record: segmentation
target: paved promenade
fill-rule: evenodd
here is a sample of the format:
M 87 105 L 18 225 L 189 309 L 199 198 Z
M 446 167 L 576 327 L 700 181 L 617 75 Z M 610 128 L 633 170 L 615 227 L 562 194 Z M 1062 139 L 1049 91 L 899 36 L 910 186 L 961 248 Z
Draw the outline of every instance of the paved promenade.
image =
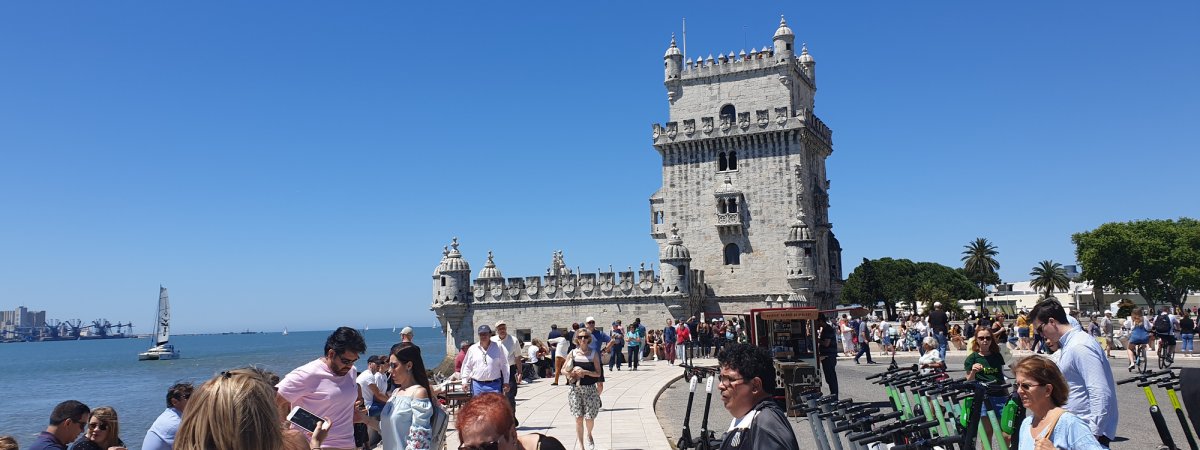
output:
M 615 450 L 643 449 L 648 450 L 668 450 L 672 448 L 656 416 L 654 409 L 656 398 L 669 384 L 682 377 L 683 369 L 669 366 L 665 361 L 646 360 L 637 371 L 627 370 L 606 372 L 605 388 L 602 394 L 603 407 L 596 420 L 593 436 L 598 449 Z M 541 433 L 557 438 L 568 448 L 587 448 L 578 445 L 575 432 L 575 418 L 571 415 L 567 398 L 569 388 L 562 379 L 559 386 L 551 385 L 553 378 L 543 378 L 520 386 L 517 397 L 517 416 L 520 423 L 518 434 Z M 459 443 L 452 418 L 447 439 L 447 448 L 457 448 Z

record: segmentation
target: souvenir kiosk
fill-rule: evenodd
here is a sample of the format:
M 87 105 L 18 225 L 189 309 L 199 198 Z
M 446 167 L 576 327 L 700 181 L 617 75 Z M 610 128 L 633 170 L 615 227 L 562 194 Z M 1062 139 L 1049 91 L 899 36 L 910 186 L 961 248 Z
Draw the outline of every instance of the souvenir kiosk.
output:
M 820 370 L 817 351 L 816 320 L 819 311 L 814 307 L 778 308 L 752 309 L 748 315 L 750 344 L 768 349 L 772 354 L 776 371 L 776 398 L 782 401 L 789 416 L 798 416 L 804 413 L 793 408 L 802 404 L 801 396 L 811 392 L 819 392 L 821 385 Z

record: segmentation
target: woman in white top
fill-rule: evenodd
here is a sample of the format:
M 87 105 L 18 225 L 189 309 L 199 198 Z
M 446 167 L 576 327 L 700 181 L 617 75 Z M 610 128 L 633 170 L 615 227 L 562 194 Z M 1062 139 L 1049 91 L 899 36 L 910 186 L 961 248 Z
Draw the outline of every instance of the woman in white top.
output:
M 430 396 L 431 389 L 418 346 L 408 345 L 400 348 L 389 357 L 392 378 L 397 387 L 380 413 L 381 433 L 385 450 L 403 450 L 440 448 L 440 438 L 437 447 L 433 447 L 435 432 L 431 429 L 434 409 Z
M 946 366 L 938 351 L 939 343 L 936 338 L 927 335 L 922 342 L 922 354 L 918 362 L 921 374 L 927 374 L 944 370 Z

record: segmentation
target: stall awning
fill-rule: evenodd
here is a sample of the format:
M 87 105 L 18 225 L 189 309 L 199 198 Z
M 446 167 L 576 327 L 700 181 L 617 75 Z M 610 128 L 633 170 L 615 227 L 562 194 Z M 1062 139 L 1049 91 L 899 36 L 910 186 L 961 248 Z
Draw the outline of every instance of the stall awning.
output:
M 779 309 L 777 310 L 759 310 L 755 311 L 758 318 L 765 320 L 782 320 L 786 321 L 799 320 L 816 320 L 818 312 L 816 309 Z

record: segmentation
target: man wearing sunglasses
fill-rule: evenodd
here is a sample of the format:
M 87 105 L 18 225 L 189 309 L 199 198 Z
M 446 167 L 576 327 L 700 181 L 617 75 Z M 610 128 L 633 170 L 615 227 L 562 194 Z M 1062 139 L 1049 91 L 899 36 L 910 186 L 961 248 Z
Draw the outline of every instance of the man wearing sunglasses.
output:
M 776 386 L 776 374 L 771 355 L 766 349 L 746 344 L 734 344 L 718 357 L 720 370 L 718 379 L 722 402 L 734 418 L 722 442 L 721 449 L 764 449 L 799 450 L 797 439 L 787 417 L 772 396 Z
M 178 429 L 188 402 L 194 390 L 194 386 L 187 381 L 170 386 L 166 395 L 166 401 L 167 407 L 153 423 L 146 434 L 141 449 L 146 450 L 171 450 Z
M 356 417 L 355 404 L 359 397 L 359 392 L 354 364 L 366 350 L 365 340 L 357 330 L 349 327 L 340 327 L 327 338 L 323 356 L 292 371 L 277 384 L 278 401 L 288 410 L 293 406 L 299 406 L 320 417 L 329 418 L 332 426 L 322 448 L 326 450 L 343 449 L 347 450 L 355 448 L 354 423 L 364 421 L 366 417 Z
M 1118 419 L 1118 406 L 1115 394 L 1115 384 L 1108 360 L 1097 341 L 1081 329 L 1074 326 L 1060 303 L 1052 297 L 1039 302 L 1030 313 L 1034 330 L 1045 338 L 1048 344 L 1058 348 L 1057 364 L 1068 384 L 1068 397 L 1065 409 L 1084 421 L 1100 443 L 1106 447 L 1115 435 Z
M 83 431 L 90 418 L 90 408 L 83 403 L 70 399 L 59 404 L 53 410 L 49 420 L 49 425 L 45 431 L 41 432 L 27 450 L 66 450 L 67 444 L 73 442 Z

